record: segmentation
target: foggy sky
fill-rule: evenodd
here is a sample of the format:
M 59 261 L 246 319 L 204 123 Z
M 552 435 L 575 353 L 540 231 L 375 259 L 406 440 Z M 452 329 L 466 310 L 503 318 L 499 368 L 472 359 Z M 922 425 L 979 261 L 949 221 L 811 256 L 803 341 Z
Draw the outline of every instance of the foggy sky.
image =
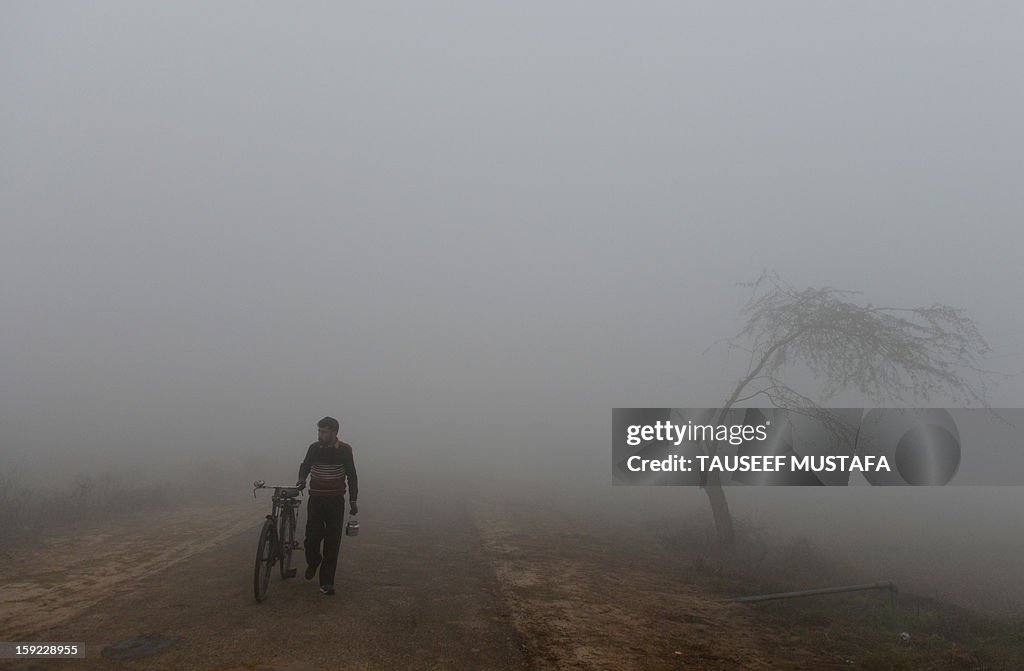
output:
M 323 414 L 339 416 L 344 437 L 377 466 L 460 456 L 467 471 L 588 468 L 606 478 L 612 406 L 720 406 L 741 369 L 712 343 L 735 332 L 747 291 L 734 285 L 770 267 L 795 286 L 826 285 L 859 291 L 874 305 L 951 304 L 968 310 L 994 348 L 991 369 L 1024 373 L 1020 215 L 1024 208 L 1024 49 L 1019 38 L 1024 12 L 1019 3 L 643 3 L 370 3 L 285 5 L 266 3 L 22 3 L 0 7 L 0 344 L 0 465 L 72 461 L 69 472 L 118 459 L 286 451 L 299 459 Z M 993 406 L 1021 406 L 1024 384 L 1016 377 L 992 388 Z

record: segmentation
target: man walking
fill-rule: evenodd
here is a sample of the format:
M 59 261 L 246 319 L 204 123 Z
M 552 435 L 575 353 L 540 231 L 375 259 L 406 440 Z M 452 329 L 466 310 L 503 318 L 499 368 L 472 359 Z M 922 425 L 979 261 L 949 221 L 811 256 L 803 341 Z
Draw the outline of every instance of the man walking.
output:
M 300 464 L 298 486 L 304 487 L 308 476 L 310 480 L 304 547 L 307 565 L 305 577 L 311 581 L 319 569 L 320 592 L 325 595 L 333 595 L 335 574 L 344 522 L 344 498 L 347 480 L 351 516 L 357 514 L 358 483 L 352 447 L 338 439 L 339 421 L 331 417 L 325 417 L 317 423 L 319 440 L 309 446 L 305 460 Z

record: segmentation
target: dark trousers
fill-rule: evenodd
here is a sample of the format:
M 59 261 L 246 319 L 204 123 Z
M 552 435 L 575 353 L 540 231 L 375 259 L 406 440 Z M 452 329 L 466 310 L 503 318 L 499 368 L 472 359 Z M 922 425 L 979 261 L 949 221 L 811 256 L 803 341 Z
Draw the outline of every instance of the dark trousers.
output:
M 335 575 L 344 522 L 344 514 L 345 496 L 309 496 L 307 507 L 307 516 L 304 545 L 306 561 L 309 566 L 319 566 L 319 585 L 334 585 Z

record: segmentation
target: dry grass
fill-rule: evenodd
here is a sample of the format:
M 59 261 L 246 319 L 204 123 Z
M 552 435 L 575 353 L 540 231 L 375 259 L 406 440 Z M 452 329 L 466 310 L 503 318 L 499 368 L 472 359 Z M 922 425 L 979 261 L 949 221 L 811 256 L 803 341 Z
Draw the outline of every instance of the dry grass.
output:
M 60 490 L 46 490 L 35 486 L 33 482 L 16 472 L 0 473 L 0 539 L 6 544 L 21 545 L 86 522 L 113 518 L 128 512 L 168 509 L 200 500 L 213 500 L 226 485 L 238 487 L 238 492 L 244 492 L 247 483 L 237 477 L 228 477 L 223 467 L 214 462 L 197 464 L 184 482 L 170 482 L 120 473 L 105 473 L 79 476 Z

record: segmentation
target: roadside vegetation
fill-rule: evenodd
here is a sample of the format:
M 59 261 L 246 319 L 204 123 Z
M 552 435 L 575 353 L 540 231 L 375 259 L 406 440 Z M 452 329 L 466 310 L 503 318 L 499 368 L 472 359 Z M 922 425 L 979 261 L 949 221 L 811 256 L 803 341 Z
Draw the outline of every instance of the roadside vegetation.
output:
M 65 488 L 54 491 L 37 488 L 22 478 L 9 474 L 0 474 L 0 536 L 6 544 L 28 542 L 38 535 L 47 534 L 88 521 L 134 511 L 167 507 L 173 503 L 173 490 L 168 484 L 160 483 L 135 484 L 122 476 L 107 474 L 77 477 Z
M 87 522 L 117 518 L 124 515 L 149 510 L 162 510 L 210 502 L 223 496 L 223 488 L 231 486 L 243 495 L 248 482 L 240 475 L 229 475 L 218 461 L 209 460 L 190 465 L 183 474 L 169 474 L 161 480 L 159 475 L 112 472 L 77 476 L 62 486 L 47 488 L 18 472 L 0 473 L 0 540 L 7 546 L 24 545 Z
M 0 542 L 9 547 L 27 544 L 88 522 L 111 520 L 133 513 L 208 505 L 249 496 L 255 478 L 293 483 L 298 460 L 285 459 L 257 450 L 240 450 L 237 454 L 224 453 L 191 460 L 183 459 L 174 465 L 100 470 L 96 463 L 83 463 L 81 473 L 73 477 L 44 480 L 29 473 L 17 464 L 0 464 Z M 41 471 L 39 463 L 33 465 Z

